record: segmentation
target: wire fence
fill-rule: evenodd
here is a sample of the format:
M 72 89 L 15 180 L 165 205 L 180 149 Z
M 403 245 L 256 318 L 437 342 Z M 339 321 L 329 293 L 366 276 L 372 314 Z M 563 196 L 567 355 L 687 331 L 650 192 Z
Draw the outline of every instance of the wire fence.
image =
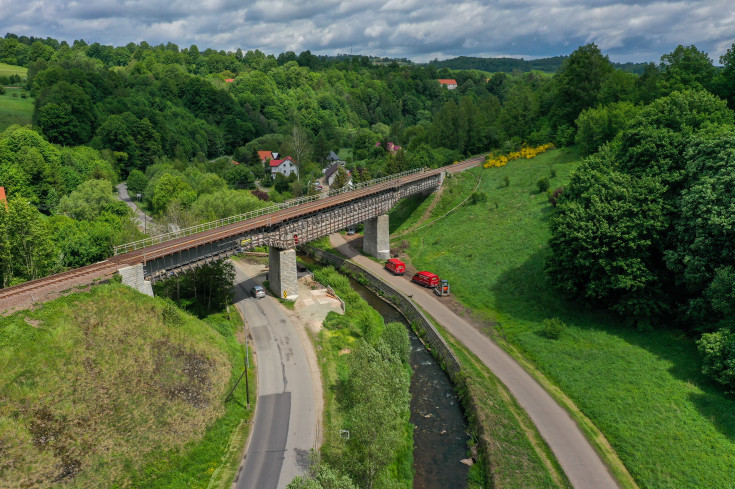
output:
M 331 190 L 327 193 L 321 193 L 289 200 L 285 202 L 230 217 L 193 226 L 120 245 L 114 247 L 114 255 L 119 255 L 183 237 L 226 226 L 235 223 L 274 213 L 275 212 L 321 199 L 346 193 L 425 171 L 423 167 L 396 174 L 371 180 L 367 182 L 355 184 L 338 189 Z

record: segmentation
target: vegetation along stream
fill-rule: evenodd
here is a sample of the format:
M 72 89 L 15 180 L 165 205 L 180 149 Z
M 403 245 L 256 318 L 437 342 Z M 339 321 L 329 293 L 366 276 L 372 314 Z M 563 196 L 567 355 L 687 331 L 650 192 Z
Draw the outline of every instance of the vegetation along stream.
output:
M 459 461 L 467 457 L 468 426 L 458 399 L 454 392 L 451 380 L 409 326 L 399 311 L 361 284 L 351 278 L 350 283 L 355 291 L 383 316 L 386 323 L 399 322 L 407 326 L 412 347 L 411 362 L 413 373 L 410 390 L 412 396 L 411 403 L 411 422 L 416 427 L 414 431 L 414 487 L 425 489 L 463 488 L 467 486 L 468 467 Z M 308 263 L 313 261 L 308 257 L 300 255 L 300 259 Z

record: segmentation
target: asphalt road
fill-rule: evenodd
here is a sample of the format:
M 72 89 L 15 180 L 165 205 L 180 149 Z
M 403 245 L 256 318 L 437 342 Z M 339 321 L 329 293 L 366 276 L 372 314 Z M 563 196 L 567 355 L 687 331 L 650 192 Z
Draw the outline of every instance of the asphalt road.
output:
M 360 254 L 350 246 L 340 234 L 331 234 L 330 239 L 332 246 L 361 266 L 377 274 L 383 279 L 403 292 L 412 295 L 413 300 L 432 316 L 449 332 L 471 351 L 499 378 L 529 415 L 550 447 L 575 489 L 618 489 L 618 484 L 576 423 L 562 407 L 508 354 L 494 342 L 444 305 L 431 290 L 410 282 L 410 277 L 394 276 L 383 269 L 381 265 Z
M 245 459 L 236 484 L 236 489 L 283 489 L 295 476 L 304 474 L 308 471 L 310 450 L 316 447 L 321 411 L 317 408 L 313 384 L 321 379 L 314 379 L 307 355 L 308 341 L 300 327 L 273 297 L 267 296 L 261 299 L 250 298 L 249 291 L 253 284 L 261 284 L 265 276 L 259 275 L 252 279 L 253 267 L 239 262 L 234 262 L 236 267 L 236 304 L 246 319 L 253 341 L 258 370 L 258 394 L 254 424 Z
M 139 229 L 143 230 L 151 234 L 155 234 L 154 229 L 156 225 L 151 217 L 145 214 L 132 200 L 129 195 L 126 182 L 122 182 L 116 186 L 119 200 L 124 202 L 135 212 L 135 221 Z

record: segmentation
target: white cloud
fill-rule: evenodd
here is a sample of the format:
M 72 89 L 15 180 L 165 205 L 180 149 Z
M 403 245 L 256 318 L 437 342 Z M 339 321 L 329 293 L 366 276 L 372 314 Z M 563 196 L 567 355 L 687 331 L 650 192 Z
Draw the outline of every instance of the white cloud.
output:
M 97 0 L 93 2 L 54 0 L 34 0 L 24 3 L 0 0 L 0 31 L 68 40 L 83 38 L 89 42 L 119 45 L 146 40 L 152 44 L 172 42 L 181 46 L 196 44 L 201 48 L 228 49 L 256 49 L 275 54 L 288 50 L 328 54 L 353 51 L 360 54 L 378 54 L 377 49 L 382 48 L 384 54 L 424 61 L 437 57 L 472 56 L 493 56 L 540 57 L 567 54 L 581 44 L 594 42 L 615 61 L 654 61 L 680 44 L 695 45 L 716 60 L 735 42 L 735 13 L 730 0 L 689 1 L 677 0 L 274 0 L 243 2 L 239 0 Z

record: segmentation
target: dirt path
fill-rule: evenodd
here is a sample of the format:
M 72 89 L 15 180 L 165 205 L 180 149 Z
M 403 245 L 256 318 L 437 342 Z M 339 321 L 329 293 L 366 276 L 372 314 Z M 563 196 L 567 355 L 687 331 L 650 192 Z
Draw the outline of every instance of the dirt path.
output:
M 333 247 L 355 262 L 377 274 L 386 281 L 411 297 L 451 334 L 477 356 L 503 383 L 530 417 L 550 447 L 575 489 L 618 489 L 618 484 L 574 420 L 570 416 L 534 378 L 506 352 L 484 334 L 449 308 L 429 290 L 409 282 L 410 275 L 396 277 L 384 271 L 381 265 L 357 252 L 338 234 L 332 234 L 329 239 Z

